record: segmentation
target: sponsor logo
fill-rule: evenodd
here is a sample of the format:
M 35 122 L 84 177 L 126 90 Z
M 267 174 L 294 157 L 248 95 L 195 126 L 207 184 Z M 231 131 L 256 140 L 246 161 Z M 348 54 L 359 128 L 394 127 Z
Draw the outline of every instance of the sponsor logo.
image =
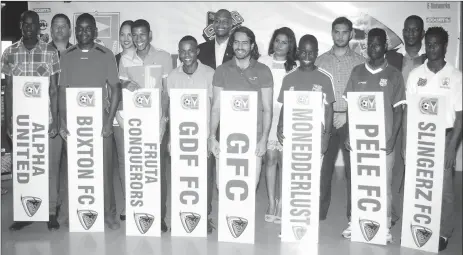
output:
M 151 93 L 149 92 L 136 92 L 133 97 L 133 101 L 136 107 L 141 108 L 150 108 L 152 104 L 152 100 Z
M 34 8 L 33 11 L 35 11 L 37 13 L 51 13 L 51 8 Z
M 366 85 L 367 82 L 365 81 L 359 81 L 358 84 Z
M 427 84 L 427 79 L 423 78 L 419 78 L 418 83 L 417 81 L 417 86 L 423 87 L 424 86 Z
M 24 209 L 26 213 L 29 217 L 33 217 L 41 206 L 42 201 L 41 199 L 37 197 L 28 196 L 22 197 L 21 195 L 21 202 Z
M 293 233 L 295 237 L 297 240 L 301 240 L 305 235 L 307 231 L 307 228 L 302 226 L 293 226 L 292 229 L 293 229 Z
M 199 214 L 190 212 L 180 212 L 180 219 L 183 226 L 186 232 L 189 233 L 193 232 L 196 227 L 198 224 L 201 218 L 201 217 Z
M 198 94 L 186 94 L 181 96 L 181 101 L 182 106 L 184 109 L 195 110 L 199 109 L 199 99 Z
M 141 234 L 145 234 L 149 230 L 153 223 L 155 218 L 154 217 L 154 216 L 149 214 L 143 213 L 134 213 L 134 217 L 136 225 Z
M 445 77 L 442 82 L 442 85 L 439 87 L 449 89 L 450 79 L 451 78 Z
M 309 105 L 309 96 L 307 95 L 297 95 L 297 103 L 303 105 Z
M 449 3 L 435 2 L 428 2 L 427 5 L 427 9 L 430 10 L 447 10 L 451 9 L 451 7 Z
M 368 220 L 361 220 L 363 219 L 359 220 L 360 227 L 362 234 L 366 241 L 370 241 L 374 238 L 378 231 L 380 227 L 380 224 L 374 221 Z
M 312 90 L 312 91 L 321 92 L 322 92 L 322 86 L 317 84 L 314 84 Z
M 376 105 L 375 96 L 373 95 L 369 95 L 365 96 L 360 96 L 358 102 L 361 111 L 376 111 Z
M 236 238 L 240 237 L 240 236 L 245 230 L 247 226 L 248 222 L 248 220 L 240 217 L 230 216 L 229 218 L 227 215 L 226 219 L 229 230 L 233 237 Z
M 90 91 L 83 91 L 78 93 L 77 98 L 78 105 L 82 107 L 94 107 L 95 105 L 95 97 L 94 92 Z
M 78 218 L 82 226 L 85 230 L 88 230 L 92 227 L 96 220 L 98 216 L 98 214 L 96 211 L 90 210 L 77 210 Z
M 451 23 L 451 17 L 427 17 L 426 20 L 427 23 Z
M 236 111 L 249 111 L 249 97 L 246 95 L 242 95 L 244 96 L 233 96 L 232 101 L 232 109 Z
M 416 245 L 420 248 L 424 246 L 431 237 L 432 235 L 432 231 L 429 229 L 428 228 L 416 225 L 412 225 L 410 226 L 411 230 L 413 239 Z
M 40 26 L 40 30 L 46 30 L 48 26 L 48 25 L 47 21 L 43 20 L 40 20 L 39 24 Z
M 38 98 L 41 97 L 41 84 L 38 82 L 27 82 L 24 84 L 23 91 L 25 96 L 28 97 L 34 97 Z
M 379 85 L 382 87 L 388 86 L 387 85 L 387 79 L 380 79 Z
M 424 114 L 433 115 L 437 115 L 438 107 L 438 99 L 436 98 L 422 98 L 419 103 L 419 105 L 420 111 Z

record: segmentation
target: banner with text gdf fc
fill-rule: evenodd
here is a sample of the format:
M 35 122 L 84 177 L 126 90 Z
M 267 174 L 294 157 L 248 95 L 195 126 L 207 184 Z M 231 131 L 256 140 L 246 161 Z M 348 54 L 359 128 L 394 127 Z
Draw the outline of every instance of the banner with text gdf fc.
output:
M 13 197 L 14 221 L 49 221 L 49 161 L 48 157 L 49 143 L 49 137 L 48 133 L 49 125 L 49 77 L 41 77 L 13 76 L 13 107 L 12 111 L 13 143 L 12 157 L 13 161 Z
M 160 96 L 159 89 L 151 88 L 145 88 L 131 92 L 125 88 L 123 91 L 123 108 L 125 113 L 124 122 L 124 146 L 125 166 L 126 213 L 127 217 L 126 226 L 126 236 L 148 236 L 159 237 L 161 233 L 161 173 L 160 140 Z
M 104 193 L 103 162 L 103 138 L 101 134 L 103 125 L 102 106 L 102 88 L 66 88 L 66 95 L 67 117 L 67 126 L 69 133 L 67 140 L 69 200 L 69 216 L 70 232 L 104 232 Z
M 386 153 L 382 149 L 386 147 L 385 134 L 384 103 L 383 92 L 347 92 L 350 144 L 353 150 L 350 152 L 351 164 L 351 226 L 352 230 L 351 241 L 375 244 L 386 245 L 386 238 L 388 229 L 387 218 L 387 196 Z
M 445 132 L 446 114 L 447 110 L 444 96 L 420 94 L 407 94 L 407 134 L 406 165 L 404 191 L 404 198 L 401 246 L 428 252 L 438 253 L 439 244 L 441 215 L 442 196 L 444 172 Z
M 322 110 L 322 96 L 321 92 L 298 91 L 284 91 L 284 133 L 285 139 L 283 143 L 283 171 L 282 198 L 283 204 L 282 209 L 282 225 L 281 230 L 282 242 L 295 242 L 303 246 L 309 250 L 317 245 L 319 237 L 319 205 L 321 156 L 321 125 L 324 114 Z
M 207 165 L 208 109 L 208 97 L 206 89 L 170 89 L 170 112 L 171 120 L 170 124 L 171 132 L 171 159 L 172 169 L 176 169 L 171 174 L 171 187 L 172 236 L 193 237 L 207 237 Z
M 256 127 L 257 125 L 257 92 L 241 91 L 222 91 L 220 97 L 220 148 L 218 177 L 219 185 L 218 236 L 218 241 L 224 242 L 245 243 L 254 243 L 255 233 L 255 200 L 256 158 L 255 153 L 257 141 Z

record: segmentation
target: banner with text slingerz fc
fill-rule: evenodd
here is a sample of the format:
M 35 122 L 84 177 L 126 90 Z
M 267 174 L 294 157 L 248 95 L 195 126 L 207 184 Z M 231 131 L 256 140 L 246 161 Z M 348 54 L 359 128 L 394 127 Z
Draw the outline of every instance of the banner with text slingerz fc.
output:
M 149 88 L 144 88 L 132 92 L 123 88 L 124 130 L 125 181 L 126 199 L 126 236 L 152 236 L 159 237 L 161 233 L 161 192 L 161 173 L 160 140 L 160 96 L 159 89 Z
M 207 163 L 208 111 L 207 109 L 209 100 L 206 89 L 170 89 L 170 112 L 171 120 L 170 124 L 171 132 L 171 163 L 173 171 L 171 173 L 171 188 L 172 236 L 193 237 L 207 237 Z
M 49 161 L 48 157 L 49 143 L 49 137 L 48 133 L 49 125 L 49 77 L 42 77 L 13 76 L 13 107 L 12 111 L 13 143 L 13 197 L 14 221 L 49 221 Z
M 69 133 L 67 140 L 68 170 L 69 216 L 70 232 L 104 232 L 104 191 L 103 160 L 103 138 L 101 134 L 103 125 L 102 106 L 102 88 L 66 88 L 67 126 Z
M 445 134 L 446 112 L 453 109 L 446 109 L 445 97 L 441 96 L 420 94 L 408 95 L 407 97 L 407 125 L 406 162 L 404 189 L 404 198 L 401 246 L 428 252 L 438 253 L 439 243 L 444 170 L 444 156 L 446 139 Z
M 347 92 L 350 144 L 353 150 L 350 152 L 351 164 L 351 203 L 352 207 L 351 218 L 351 226 L 352 230 L 351 241 L 375 244 L 386 245 L 386 238 L 388 229 L 387 218 L 387 195 L 386 154 L 382 149 L 386 147 L 385 134 L 384 103 L 383 92 Z
M 283 143 L 283 170 L 282 199 L 283 203 L 282 210 L 282 227 L 281 232 L 282 238 L 282 242 L 296 242 L 310 250 L 317 245 L 319 237 L 319 201 L 321 158 L 321 125 L 324 114 L 322 110 L 322 96 L 320 92 L 285 91 L 284 106 L 284 133 L 285 139 Z

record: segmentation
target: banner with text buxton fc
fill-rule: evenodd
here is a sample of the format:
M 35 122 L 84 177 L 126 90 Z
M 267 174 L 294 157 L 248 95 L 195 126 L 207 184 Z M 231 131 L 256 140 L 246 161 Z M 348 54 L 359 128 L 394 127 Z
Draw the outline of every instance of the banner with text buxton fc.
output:
M 450 34 L 447 59 L 458 68 L 461 56 L 459 40 L 461 19 L 460 2 L 442 2 L 438 1 L 424 2 L 289 2 L 282 1 L 278 2 L 164 2 L 51 2 L 29 2 L 29 9 L 34 10 L 40 14 L 41 33 L 50 41 L 49 33 L 53 15 L 60 13 L 66 14 L 71 19 L 73 34 L 70 42 L 75 42 L 74 32 L 74 24 L 75 14 L 86 12 L 94 14 L 97 22 L 99 40 L 116 53 L 121 50 L 120 46 L 114 44 L 118 39 L 118 33 L 119 25 L 125 20 L 145 19 L 150 23 L 152 32 L 152 44 L 173 54 L 177 54 L 178 41 L 185 35 L 193 35 L 201 44 L 204 40 L 204 35 L 210 36 L 207 28 L 210 22 L 209 14 L 223 8 L 234 12 L 233 20 L 234 24 L 248 26 L 254 31 L 260 52 L 267 52 L 270 39 L 274 30 L 283 26 L 289 27 L 295 32 L 297 41 L 304 34 L 309 33 L 314 35 L 319 40 L 319 54 L 329 51 L 333 44 L 331 36 L 331 24 L 334 19 L 340 16 L 345 16 L 352 20 L 355 31 L 355 36 L 351 43 L 352 48 L 358 52 L 365 53 L 366 45 L 366 35 L 371 28 L 378 27 L 385 29 L 388 35 L 390 49 L 395 49 L 403 47 L 402 29 L 405 19 L 411 15 L 417 15 L 423 18 L 425 25 L 425 29 L 432 26 L 443 26 Z
M 49 126 L 49 77 L 42 77 L 13 76 L 13 107 L 12 111 L 13 141 L 13 203 L 14 221 L 49 221 L 49 158 L 48 160 L 49 138 L 48 132 Z

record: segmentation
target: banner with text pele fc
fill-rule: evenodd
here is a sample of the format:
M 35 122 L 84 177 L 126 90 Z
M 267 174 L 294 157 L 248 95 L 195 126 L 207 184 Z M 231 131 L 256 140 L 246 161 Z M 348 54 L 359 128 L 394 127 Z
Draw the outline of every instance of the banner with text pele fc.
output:
M 321 155 L 321 125 L 324 114 L 322 110 L 322 92 L 285 91 L 284 97 L 284 133 L 285 139 L 283 143 L 284 148 L 283 152 L 282 199 L 283 203 L 281 235 L 282 235 L 282 242 L 296 242 L 310 250 L 317 245 L 319 237 L 319 205 L 320 183 Z
M 161 183 L 160 136 L 159 132 L 160 128 L 160 97 L 158 89 L 150 88 L 148 89 L 144 88 L 131 92 L 125 88 L 123 91 L 123 106 L 125 114 L 124 121 L 124 144 L 125 168 L 126 212 L 127 217 L 126 226 L 126 236 L 152 236 L 159 237 L 161 225 Z
M 447 110 L 444 96 L 420 94 L 407 94 L 407 142 L 404 193 L 403 219 L 402 222 L 402 239 L 401 246 L 428 252 L 438 253 L 439 245 L 443 183 L 444 173 L 445 132 L 446 114 Z
M 349 124 L 350 144 L 352 148 L 350 155 L 351 161 L 351 203 L 352 207 L 351 218 L 351 225 L 352 231 L 351 240 L 357 242 L 386 245 L 386 237 L 388 228 L 387 219 L 387 196 L 386 153 L 382 149 L 386 147 L 385 134 L 385 128 L 383 92 L 347 92 Z
M 255 153 L 257 141 L 257 110 L 258 104 L 257 99 L 257 92 L 241 91 L 222 91 L 220 97 L 220 149 L 218 177 L 219 185 L 218 234 L 218 241 L 224 242 L 245 243 L 254 243 L 255 233 L 255 216 L 256 158 Z
M 171 159 L 172 169 L 176 170 L 171 172 L 171 188 L 172 236 L 195 237 L 207 237 L 207 166 L 208 108 L 208 97 L 206 89 L 170 89 L 170 112 L 171 120 L 170 124 L 171 132 Z
M 69 215 L 70 232 L 104 232 L 104 198 L 103 157 L 103 138 L 101 134 L 103 124 L 102 107 L 102 92 L 101 88 L 66 88 L 67 126 L 70 135 L 67 138 L 68 171 Z
M 48 133 L 49 125 L 49 77 L 42 77 L 13 76 L 13 110 L 12 115 L 13 139 L 13 197 L 14 221 L 49 221 L 49 167 L 48 153 L 49 147 L 49 137 Z

